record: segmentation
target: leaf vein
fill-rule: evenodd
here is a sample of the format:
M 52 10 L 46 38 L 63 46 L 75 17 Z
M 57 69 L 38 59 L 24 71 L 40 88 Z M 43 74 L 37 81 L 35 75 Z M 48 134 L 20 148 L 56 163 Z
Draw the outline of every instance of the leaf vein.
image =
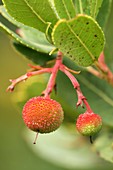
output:
M 69 17 L 70 20 L 71 18 L 71 17 L 69 13 L 65 3 L 64 0 L 62 0 L 62 2 L 64 5 L 64 7 L 68 17 Z

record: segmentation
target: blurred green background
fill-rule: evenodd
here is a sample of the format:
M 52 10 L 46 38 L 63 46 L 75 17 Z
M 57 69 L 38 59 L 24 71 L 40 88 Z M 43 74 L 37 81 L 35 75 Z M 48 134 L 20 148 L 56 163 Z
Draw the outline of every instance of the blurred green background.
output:
M 25 126 L 21 117 L 21 115 L 17 110 L 11 101 L 11 98 L 12 94 L 10 93 L 6 93 L 6 89 L 9 84 L 9 79 L 11 78 L 15 78 L 26 72 L 28 62 L 21 57 L 11 48 L 11 44 L 9 39 L 4 33 L 0 33 L 0 138 L 1 136 L 0 143 L 0 170 L 26 170 L 37 169 L 50 170 L 61 169 L 63 168 L 54 167 L 54 165 L 52 165 L 42 160 L 33 153 L 27 145 L 24 140 L 23 133 Z M 32 142 L 31 145 L 33 145 Z
M 23 58 L 18 54 L 17 54 L 11 46 L 10 39 L 4 33 L 0 32 L 0 138 L 1 136 L 0 143 L 0 170 L 31 170 L 31 169 L 36 170 L 40 169 L 43 170 L 63 170 L 66 168 L 61 168 L 60 165 L 56 166 L 47 162 L 36 155 L 31 150 L 26 143 L 24 139 L 24 133 L 23 133 L 25 126 L 22 119 L 21 115 L 17 110 L 11 100 L 12 93 L 6 93 L 6 89 L 9 84 L 10 84 L 8 80 L 11 78 L 15 78 L 26 72 L 26 69 L 28 69 L 27 65 L 29 62 Z M 113 44 L 113 38 L 111 39 L 111 36 L 110 31 L 112 30 L 113 26 L 113 20 L 112 22 L 113 14 L 113 9 L 112 12 L 110 16 L 108 25 L 106 30 L 106 34 L 109 40 L 109 36 L 111 40 L 109 49 L 110 48 L 112 48 Z M 105 162 L 105 169 L 109 169 L 108 170 L 113 168 L 112 164 Z

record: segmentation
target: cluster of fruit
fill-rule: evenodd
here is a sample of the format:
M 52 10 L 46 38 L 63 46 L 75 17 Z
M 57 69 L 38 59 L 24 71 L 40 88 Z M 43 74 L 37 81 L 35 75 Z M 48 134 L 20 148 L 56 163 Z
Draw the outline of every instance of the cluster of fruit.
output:
M 26 103 L 23 109 L 23 119 L 28 128 L 38 133 L 47 133 L 52 132 L 59 128 L 63 121 L 64 117 L 64 115 L 63 110 L 61 106 L 58 102 L 54 100 L 49 98 L 39 97 L 33 97 Z M 84 114 L 80 114 L 77 120 L 76 125 L 77 130 L 83 135 L 90 136 L 94 135 L 99 132 L 102 126 L 102 120 L 100 116 L 98 114 L 85 112 Z
M 63 121 L 64 117 L 64 113 L 62 108 L 60 104 L 56 101 L 50 98 L 50 95 L 56 84 L 56 79 L 57 73 L 59 70 L 63 72 L 66 76 L 67 75 L 71 82 L 72 82 L 73 86 L 76 90 L 76 91 L 78 98 L 77 107 L 85 105 L 86 109 L 85 113 L 84 114 L 80 114 L 76 122 L 76 127 L 79 132 L 83 135 L 90 136 L 90 137 L 100 131 L 100 130 L 102 126 L 102 120 L 100 116 L 94 113 L 93 112 L 86 98 L 83 94 L 80 88 L 80 86 L 78 82 L 74 76 L 71 73 L 79 74 L 81 72 L 77 72 L 66 67 L 62 62 L 63 55 L 59 50 L 54 66 L 51 68 L 45 68 L 38 66 L 31 66 L 33 69 L 33 71 L 29 72 L 22 76 L 14 80 L 10 80 L 12 83 L 8 88 L 7 90 L 13 91 L 16 84 L 27 79 L 32 76 L 45 73 L 51 73 L 46 89 L 42 92 L 42 96 L 36 97 L 31 98 L 25 105 L 23 109 L 23 119 L 28 128 L 32 130 L 37 132 L 36 138 L 38 135 L 38 133 L 48 133 L 54 131 L 58 128 L 59 128 Z

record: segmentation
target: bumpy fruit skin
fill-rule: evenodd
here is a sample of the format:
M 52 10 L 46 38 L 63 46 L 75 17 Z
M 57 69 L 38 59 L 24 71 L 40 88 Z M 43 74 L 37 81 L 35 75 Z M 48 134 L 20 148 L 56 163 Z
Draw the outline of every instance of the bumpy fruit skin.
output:
M 102 126 L 102 119 L 98 114 L 85 112 L 84 114 L 80 114 L 78 118 L 76 123 L 76 127 L 79 133 L 81 133 L 83 135 L 87 136 L 91 136 L 96 134 L 101 130 Z
M 41 133 L 48 133 L 56 130 L 60 126 L 63 121 L 64 116 L 62 108 L 60 104 L 56 101 L 48 98 L 40 97 L 34 97 L 27 101 L 27 102 L 24 106 L 22 114 L 23 115 L 23 119 L 28 128 L 34 131 Z

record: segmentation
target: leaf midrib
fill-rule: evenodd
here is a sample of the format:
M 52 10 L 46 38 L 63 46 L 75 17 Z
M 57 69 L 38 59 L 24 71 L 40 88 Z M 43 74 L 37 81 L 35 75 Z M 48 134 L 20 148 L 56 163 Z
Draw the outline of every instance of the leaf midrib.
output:
M 35 10 L 34 12 L 34 10 L 29 4 L 26 0 L 24 0 L 24 1 L 29 8 L 35 15 L 37 18 L 38 16 L 38 20 L 39 19 L 45 24 L 47 24 L 47 22 L 46 22 L 40 17 L 41 16 L 37 14 Z
M 85 49 L 92 59 L 94 62 L 95 60 L 95 58 L 92 54 L 87 47 L 79 37 L 80 36 L 77 36 L 75 32 L 73 30 L 69 25 L 67 22 L 68 29 L 69 28 L 72 33 L 72 35 L 73 33 L 76 38 L 76 39 L 80 40 L 79 41 Z

